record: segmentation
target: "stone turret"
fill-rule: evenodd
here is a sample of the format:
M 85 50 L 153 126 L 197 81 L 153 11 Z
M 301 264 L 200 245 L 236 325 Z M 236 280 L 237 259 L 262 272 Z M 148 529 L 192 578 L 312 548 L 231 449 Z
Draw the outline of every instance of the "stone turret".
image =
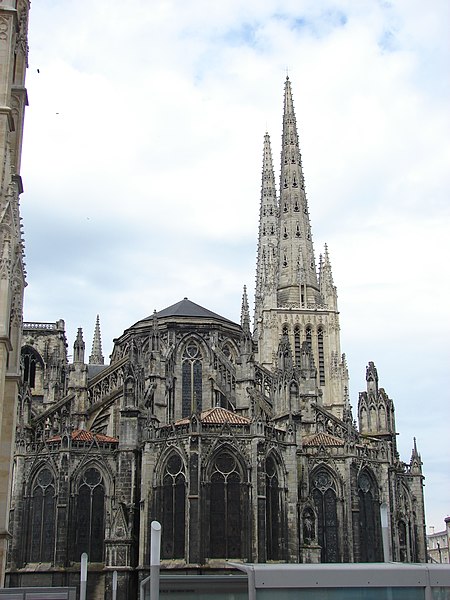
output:
M 86 429 L 87 409 L 87 399 L 88 368 L 85 362 L 85 346 L 82 329 L 78 328 L 77 336 L 73 348 L 73 362 L 69 367 L 69 375 L 68 392 L 74 394 L 73 411 L 76 429 Z

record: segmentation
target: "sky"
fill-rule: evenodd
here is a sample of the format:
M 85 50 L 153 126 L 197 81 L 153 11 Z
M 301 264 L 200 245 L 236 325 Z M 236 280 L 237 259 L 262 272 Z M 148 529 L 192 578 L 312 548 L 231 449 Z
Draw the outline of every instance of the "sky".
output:
M 126 0 L 40 0 L 31 4 L 29 32 L 28 107 L 26 111 L 21 173 L 24 185 L 21 203 L 25 234 L 28 285 L 25 291 L 25 321 L 65 321 L 70 355 L 78 326 L 83 328 L 87 357 L 90 352 L 96 316 L 100 316 L 103 350 L 108 359 L 115 339 L 130 325 L 186 297 L 234 321 L 239 321 L 243 285 L 253 295 L 264 132 L 269 131 L 277 176 L 279 169 L 284 83 L 287 72 L 291 80 L 317 261 L 327 242 L 339 298 L 342 351 L 346 353 L 350 374 L 350 394 L 355 416 L 359 392 L 365 390 L 365 367 L 374 360 L 381 384 L 395 403 L 400 457 L 409 463 L 414 436 L 424 464 L 427 525 L 441 531 L 450 509 L 449 365 L 450 149 L 450 3 L 446 0 L 378 0 Z

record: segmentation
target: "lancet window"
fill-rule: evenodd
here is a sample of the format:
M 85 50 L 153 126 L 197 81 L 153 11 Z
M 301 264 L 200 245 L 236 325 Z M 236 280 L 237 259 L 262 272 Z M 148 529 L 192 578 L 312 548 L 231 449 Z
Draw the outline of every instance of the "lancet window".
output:
M 36 372 L 40 365 L 42 365 L 42 360 L 39 355 L 34 349 L 29 347 L 22 348 L 21 357 L 23 369 L 23 379 L 24 383 L 28 383 L 29 387 L 33 389 L 36 384 Z
M 376 500 L 377 495 L 375 481 L 365 470 L 359 475 L 358 482 L 359 508 L 360 538 L 360 558 L 361 562 L 375 562 L 382 561 L 381 528 L 379 506 Z
M 191 341 L 185 347 L 182 358 L 182 416 L 187 417 L 202 410 L 202 355 L 197 342 Z
M 83 552 L 87 552 L 90 562 L 103 562 L 103 556 L 104 524 L 105 508 L 105 487 L 102 475 L 97 468 L 90 467 L 83 473 L 77 490 L 76 499 L 74 538 L 75 539 L 73 560 L 78 562 Z
M 159 511 L 161 515 L 162 534 L 161 555 L 163 559 L 168 559 L 183 558 L 185 555 L 185 520 L 186 498 L 186 479 L 184 466 L 181 457 L 175 453 L 170 456 L 164 468 L 162 479 L 162 486 L 160 490 L 160 497 L 161 503 Z
M 214 459 L 210 482 L 209 522 L 210 526 L 210 558 L 244 558 L 246 554 L 245 544 L 246 526 L 245 517 L 247 513 L 248 497 L 248 489 L 244 481 L 240 466 L 235 456 L 229 450 L 223 450 Z
M 313 498 L 315 504 L 317 516 L 317 529 L 318 543 L 321 548 L 321 562 L 329 563 L 340 562 L 338 527 L 337 498 L 334 479 L 326 469 L 322 468 L 315 472 L 312 480 Z
M 282 560 L 282 549 L 281 545 L 282 537 L 282 499 L 279 479 L 275 462 L 272 457 L 269 456 L 266 461 L 266 550 L 267 560 Z
M 29 559 L 30 562 L 53 562 L 55 530 L 55 484 L 53 476 L 49 469 L 43 468 L 36 476 L 32 489 L 30 504 L 30 516 Z

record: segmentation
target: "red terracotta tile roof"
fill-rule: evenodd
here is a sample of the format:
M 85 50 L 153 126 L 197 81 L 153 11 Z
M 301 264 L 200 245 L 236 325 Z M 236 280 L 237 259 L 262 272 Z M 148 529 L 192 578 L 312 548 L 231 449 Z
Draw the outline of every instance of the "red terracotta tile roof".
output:
M 91 442 L 95 440 L 100 443 L 118 443 L 119 439 L 112 437 L 99 433 L 83 430 L 74 430 L 71 434 L 72 441 L 87 442 Z M 55 435 L 47 441 L 50 442 L 57 442 L 61 441 L 61 435 Z
M 223 424 L 227 423 L 232 424 L 247 425 L 251 422 L 248 418 L 223 408 L 219 407 L 215 407 L 201 412 L 200 417 L 201 423 L 210 424 Z M 179 425 L 188 424 L 191 420 L 188 418 L 184 418 L 176 421 L 175 425 Z
M 320 432 L 303 438 L 303 446 L 318 446 L 322 445 L 327 446 L 343 446 L 345 441 L 326 433 Z

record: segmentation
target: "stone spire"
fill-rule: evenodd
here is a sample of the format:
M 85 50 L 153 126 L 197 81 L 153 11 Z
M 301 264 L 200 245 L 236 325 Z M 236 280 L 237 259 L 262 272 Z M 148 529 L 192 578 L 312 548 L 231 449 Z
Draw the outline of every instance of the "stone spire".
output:
M 245 334 L 250 335 L 250 318 L 248 302 L 247 291 L 246 286 L 244 286 L 243 292 L 241 312 L 241 326 Z
M 325 243 L 324 254 L 320 256 L 319 267 L 319 286 L 321 297 L 325 306 L 332 310 L 337 310 L 337 291 L 333 281 L 332 270 L 327 246 Z
M 279 241 L 278 294 L 278 306 L 290 306 L 313 307 L 317 304 L 319 291 L 311 231 L 299 145 L 297 128 L 292 96 L 290 80 L 287 76 L 285 85 L 283 128 L 281 160 L 279 217 L 279 225 L 278 229 Z
M 89 364 L 98 365 L 104 365 L 104 357 L 102 353 L 101 335 L 100 328 L 99 315 L 97 315 L 94 333 L 92 348 L 92 352 L 89 358 Z
M 271 295 L 276 293 L 276 273 L 278 262 L 278 205 L 270 139 L 270 135 L 266 132 L 264 138 L 261 195 L 260 207 L 259 226 L 255 296 L 255 327 L 256 329 L 261 310 Z

